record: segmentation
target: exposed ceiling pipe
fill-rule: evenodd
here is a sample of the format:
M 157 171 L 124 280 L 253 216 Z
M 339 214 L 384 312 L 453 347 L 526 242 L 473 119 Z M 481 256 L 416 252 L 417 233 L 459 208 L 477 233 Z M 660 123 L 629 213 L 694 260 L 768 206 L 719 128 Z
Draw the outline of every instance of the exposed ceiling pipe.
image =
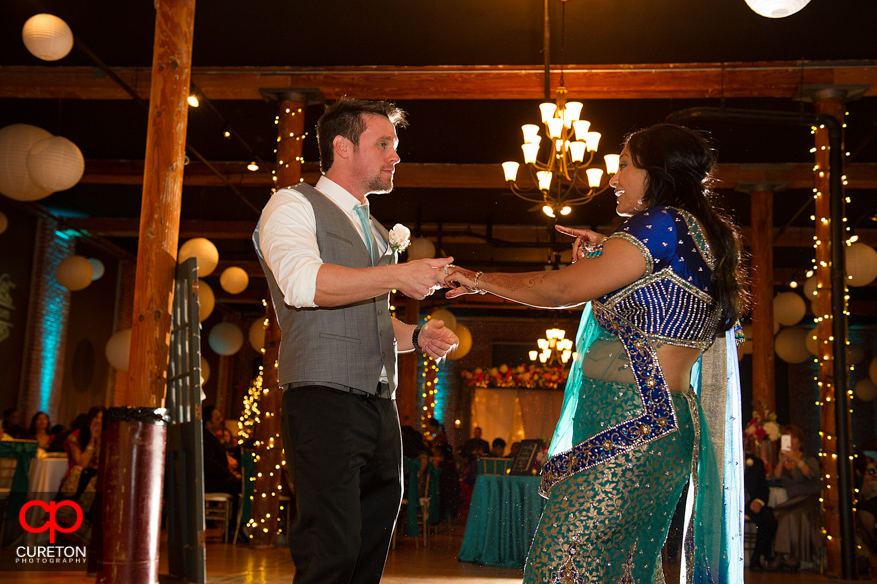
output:
M 835 420 L 838 436 L 838 476 L 841 538 L 842 574 L 844 579 L 856 579 L 854 527 L 852 509 L 853 505 L 850 456 L 851 435 L 848 420 L 849 403 L 848 394 L 848 367 L 846 361 L 846 321 L 844 313 L 844 251 L 842 181 L 843 167 L 842 126 L 832 115 L 801 112 L 797 113 L 757 110 L 729 109 L 709 107 L 684 109 L 667 116 L 666 121 L 673 123 L 681 123 L 688 120 L 702 120 L 771 125 L 800 126 L 808 127 L 824 125 L 828 129 L 830 150 L 829 156 L 830 238 L 832 263 L 830 272 L 832 309 L 833 356 L 834 360 L 833 377 L 835 392 Z

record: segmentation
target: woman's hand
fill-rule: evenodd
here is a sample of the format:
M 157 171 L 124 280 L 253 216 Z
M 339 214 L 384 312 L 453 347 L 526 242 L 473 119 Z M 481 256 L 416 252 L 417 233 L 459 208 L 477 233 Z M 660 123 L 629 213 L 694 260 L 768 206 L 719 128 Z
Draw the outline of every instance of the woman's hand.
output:
M 559 225 L 555 225 L 555 229 L 559 232 L 576 238 L 573 244 L 572 253 L 572 263 L 583 257 L 592 249 L 601 243 L 605 240 L 605 236 L 591 230 L 583 229 L 574 229 Z
M 445 285 L 451 288 L 445 295 L 446 298 L 453 298 L 468 294 L 476 293 L 474 281 L 475 276 L 475 272 L 456 266 L 448 266 L 448 274 L 445 278 Z

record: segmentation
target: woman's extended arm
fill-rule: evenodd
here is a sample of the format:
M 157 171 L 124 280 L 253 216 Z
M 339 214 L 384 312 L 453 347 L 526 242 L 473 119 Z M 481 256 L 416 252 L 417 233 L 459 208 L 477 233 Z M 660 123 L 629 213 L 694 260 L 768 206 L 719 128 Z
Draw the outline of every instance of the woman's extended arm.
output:
M 602 255 L 577 262 L 560 270 L 520 273 L 477 273 L 455 266 L 449 268 L 446 283 L 454 288 L 445 294 L 448 299 L 466 294 L 484 291 L 506 299 L 536 307 L 561 308 L 578 305 L 629 285 L 643 276 L 646 270 L 646 262 L 641 251 L 631 243 L 621 239 L 607 239 L 603 245 Z

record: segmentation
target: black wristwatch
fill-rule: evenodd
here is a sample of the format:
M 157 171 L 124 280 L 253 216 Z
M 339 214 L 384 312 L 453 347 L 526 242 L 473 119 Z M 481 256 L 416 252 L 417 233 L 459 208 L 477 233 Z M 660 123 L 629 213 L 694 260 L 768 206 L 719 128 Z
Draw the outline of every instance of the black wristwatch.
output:
M 423 349 L 419 346 L 418 341 L 419 335 L 422 329 L 422 326 L 417 326 L 414 330 L 412 336 L 412 342 L 415 353 L 423 353 Z

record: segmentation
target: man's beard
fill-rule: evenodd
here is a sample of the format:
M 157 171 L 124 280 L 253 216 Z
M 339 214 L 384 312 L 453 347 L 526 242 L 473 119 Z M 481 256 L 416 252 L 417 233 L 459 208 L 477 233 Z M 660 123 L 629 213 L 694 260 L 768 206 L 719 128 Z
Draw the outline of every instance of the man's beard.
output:
M 367 180 L 366 185 L 365 185 L 369 193 L 374 194 L 386 194 L 391 192 L 393 188 L 393 176 L 391 173 L 388 179 L 384 179 L 383 174 L 383 170 L 379 174 Z

